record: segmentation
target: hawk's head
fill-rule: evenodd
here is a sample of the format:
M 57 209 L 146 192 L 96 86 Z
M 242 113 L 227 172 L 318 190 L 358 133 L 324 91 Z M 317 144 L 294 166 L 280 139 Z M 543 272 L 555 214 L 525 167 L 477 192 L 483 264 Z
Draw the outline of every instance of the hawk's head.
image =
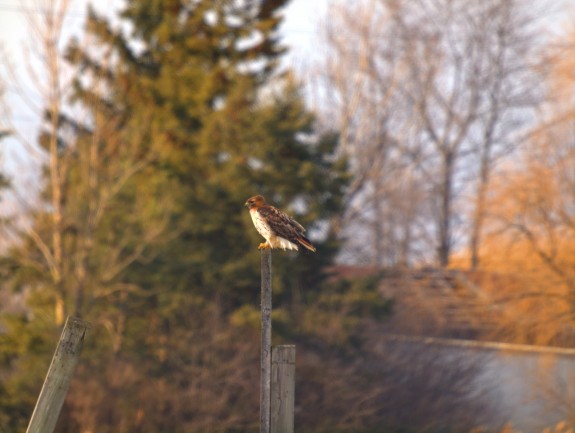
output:
M 258 195 L 248 199 L 245 204 L 245 206 L 246 206 L 250 209 L 258 208 L 264 205 L 265 205 L 265 200 L 263 196 L 259 195 Z

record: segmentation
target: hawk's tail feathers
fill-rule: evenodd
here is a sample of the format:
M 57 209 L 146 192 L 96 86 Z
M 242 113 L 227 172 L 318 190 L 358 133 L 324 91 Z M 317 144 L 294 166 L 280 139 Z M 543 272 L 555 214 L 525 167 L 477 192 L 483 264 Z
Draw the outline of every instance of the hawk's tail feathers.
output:
M 300 244 L 309 250 L 313 252 L 316 252 L 316 249 L 308 239 L 302 236 L 297 238 L 298 243 Z

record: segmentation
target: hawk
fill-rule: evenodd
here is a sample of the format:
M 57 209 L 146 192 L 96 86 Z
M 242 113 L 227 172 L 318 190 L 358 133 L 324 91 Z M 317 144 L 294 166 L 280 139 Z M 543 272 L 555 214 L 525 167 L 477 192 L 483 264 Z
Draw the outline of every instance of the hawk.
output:
M 293 250 L 299 250 L 300 245 L 314 253 L 316 249 L 304 235 L 305 229 L 296 220 L 274 207 L 266 204 L 264 196 L 258 195 L 248 199 L 244 205 L 248 207 L 253 222 L 259 234 L 265 238 L 267 242 L 259 244 L 258 249 L 277 248 Z

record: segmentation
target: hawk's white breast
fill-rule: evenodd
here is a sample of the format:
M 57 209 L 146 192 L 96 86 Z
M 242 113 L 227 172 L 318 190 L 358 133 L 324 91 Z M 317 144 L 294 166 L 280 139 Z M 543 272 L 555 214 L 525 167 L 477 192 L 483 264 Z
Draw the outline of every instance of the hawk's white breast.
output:
M 259 234 L 265 238 L 268 242 L 273 233 L 267 222 L 256 209 L 251 209 L 250 214 L 255 227 Z

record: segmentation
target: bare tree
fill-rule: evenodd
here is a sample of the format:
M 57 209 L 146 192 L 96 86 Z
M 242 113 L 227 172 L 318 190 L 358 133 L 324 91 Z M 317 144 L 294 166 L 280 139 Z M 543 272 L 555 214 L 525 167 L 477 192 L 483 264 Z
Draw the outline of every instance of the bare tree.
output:
M 44 8 L 33 7 L 25 12 L 32 49 L 28 64 L 41 101 L 34 104 L 42 112 L 42 122 L 37 145 L 26 144 L 30 158 L 38 158 L 45 167 L 44 189 L 40 195 L 33 197 L 20 195 L 21 212 L 26 212 L 31 221 L 23 225 L 11 227 L 18 234 L 20 247 L 10 257 L 17 269 L 30 269 L 39 279 L 29 278 L 28 288 L 41 287 L 54 300 L 54 317 L 57 324 L 62 324 L 67 314 L 84 315 L 89 313 L 89 306 L 104 301 L 121 303 L 120 299 L 139 290 L 136 285 L 123 283 L 120 275 L 135 263 L 153 259 L 146 247 L 174 238 L 166 232 L 173 197 L 149 189 L 134 192 L 137 176 L 146 176 L 145 172 L 156 159 L 154 151 L 144 148 L 146 130 L 142 128 L 120 126 L 123 121 L 106 107 L 107 82 L 114 64 L 113 54 L 100 49 L 96 42 L 88 39 L 78 40 L 67 49 L 70 56 L 89 51 L 95 58 L 83 60 L 99 62 L 96 74 L 72 74 L 72 66 L 64 57 L 63 26 L 70 4 L 69 0 L 47 1 Z M 111 334 L 115 351 L 121 348 L 125 314 L 121 308 L 115 308 L 98 318 Z M 72 92 L 79 88 L 73 77 L 90 91 L 83 95 L 83 107 L 72 102 Z M 138 199 L 122 201 L 124 212 L 117 214 L 117 200 L 128 188 Z M 141 118 L 141 124 L 151 124 L 150 119 Z M 151 202 L 159 206 L 150 210 Z M 17 138 L 24 140 L 21 133 Z
M 572 72 L 573 37 L 566 44 L 564 39 L 558 52 L 550 50 L 552 55 L 546 82 L 546 104 L 540 112 L 539 124 L 526 136 L 514 164 L 501 170 L 495 178 L 487 202 L 486 243 L 483 249 L 487 269 L 506 273 L 506 279 L 496 278 L 492 287 L 482 281 L 482 287 L 493 292 L 495 300 L 504 314 L 498 330 L 498 338 L 529 343 L 561 345 L 572 345 L 573 323 L 575 308 L 575 275 L 573 271 L 574 215 L 572 204 L 575 193 L 575 148 L 573 144 L 573 94 L 574 84 Z
M 340 226 L 345 228 L 341 234 L 349 240 L 342 256 L 346 259 L 383 266 L 401 263 L 408 264 L 413 258 L 413 238 L 420 238 L 422 208 L 420 175 L 412 169 L 401 137 L 406 131 L 409 120 L 399 91 L 403 73 L 400 57 L 399 40 L 394 37 L 394 27 L 386 28 L 381 23 L 391 23 L 391 12 L 384 3 L 372 1 L 353 6 L 340 4 L 334 7 L 325 26 L 325 38 L 328 49 L 319 85 L 325 88 L 327 103 L 320 108 L 330 123 L 336 118 L 341 132 L 341 151 L 348 157 L 355 175 L 347 197 L 347 211 Z M 399 216 L 398 207 L 404 211 Z
M 62 33 L 66 16 L 70 5 L 68 0 L 47 1 L 40 9 L 31 4 L 25 5 L 25 16 L 30 36 L 29 45 L 31 56 L 27 58 L 28 71 L 31 81 L 35 83 L 45 108 L 42 121 L 47 140 L 41 143 L 46 152 L 49 183 L 48 204 L 51 210 L 50 215 L 51 222 L 48 236 L 42 236 L 33 226 L 27 226 L 27 233 L 39 252 L 50 277 L 54 291 L 55 303 L 55 319 L 58 324 L 62 324 L 65 318 L 64 311 L 65 290 L 63 286 L 63 193 L 63 174 L 66 170 L 59 153 L 59 136 L 60 120 L 68 86 L 65 77 L 61 60 Z M 35 157 L 39 152 L 35 149 Z
M 575 191 L 575 149 L 572 143 L 572 123 L 557 131 L 547 131 L 531 141 L 524 151 L 524 165 L 499 180 L 495 193 L 489 204 L 491 237 L 497 238 L 497 243 L 508 251 L 505 266 L 508 272 L 517 272 L 528 277 L 529 283 L 514 291 L 502 291 L 496 300 L 508 306 L 511 314 L 515 311 L 515 323 L 511 322 L 510 327 L 518 335 L 526 324 L 530 326 L 531 339 L 547 344 L 566 344 L 571 338 L 572 322 L 575 317 L 575 274 L 573 270 L 573 244 L 575 240 L 575 228 L 572 204 Z
M 394 228 L 408 234 L 403 240 L 413 249 L 425 245 L 428 251 L 435 249 L 437 264 L 447 266 L 460 227 L 465 227 L 463 191 L 476 184 L 469 236 L 473 267 L 478 264 L 477 250 L 481 240 L 485 198 L 491 171 L 496 161 L 513 147 L 513 138 L 528 118 L 527 111 L 537 102 L 534 62 L 539 44 L 534 43 L 539 15 L 523 0 L 492 0 L 472 4 L 459 0 L 380 1 L 372 0 L 353 6 L 348 5 L 334 7 L 327 30 L 326 93 L 334 98 L 327 106 L 338 111 L 329 117 L 338 119 L 342 135 L 341 148 L 350 158 L 355 176 L 350 192 L 347 220 L 353 224 L 367 215 L 371 225 L 367 237 L 372 240 L 373 264 L 385 263 L 383 245 L 393 245 L 393 237 L 385 227 L 395 220 L 404 225 Z M 406 204 L 402 206 L 389 199 L 400 191 Z M 414 190 L 404 190 L 408 183 Z
M 484 210 L 485 196 L 494 162 L 512 146 L 512 141 L 526 118 L 525 110 L 534 106 L 537 100 L 534 90 L 537 84 L 532 63 L 536 57 L 535 33 L 539 16 L 524 2 L 495 0 L 472 4 L 456 0 L 445 0 L 438 2 L 398 2 L 395 17 L 402 31 L 401 37 L 405 42 L 405 61 L 409 76 L 405 93 L 414 108 L 414 126 L 420 133 L 419 149 L 422 167 L 434 191 L 435 222 L 439 265 L 447 267 L 454 241 L 454 229 L 459 191 L 470 180 L 469 171 L 479 172 L 473 217 L 471 223 L 472 266 L 478 263 L 477 249 L 480 239 Z M 470 158 L 478 155 L 478 162 Z
M 475 127 L 474 140 L 478 163 L 478 175 L 469 235 L 471 268 L 476 269 L 480 262 L 479 251 L 484 221 L 486 217 L 486 200 L 493 168 L 502 157 L 513 151 L 526 127 L 532 124 L 530 116 L 543 102 L 541 83 L 545 74 L 542 51 L 544 41 L 537 34 L 538 29 L 539 11 L 532 9 L 521 1 L 491 3 L 477 19 L 484 21 L 474 36 L 482 56 L 480 65 L 484 65 L 484 69 L 480 70 L 476 85 L 483 89 L 479 109 L 481 114 Z

